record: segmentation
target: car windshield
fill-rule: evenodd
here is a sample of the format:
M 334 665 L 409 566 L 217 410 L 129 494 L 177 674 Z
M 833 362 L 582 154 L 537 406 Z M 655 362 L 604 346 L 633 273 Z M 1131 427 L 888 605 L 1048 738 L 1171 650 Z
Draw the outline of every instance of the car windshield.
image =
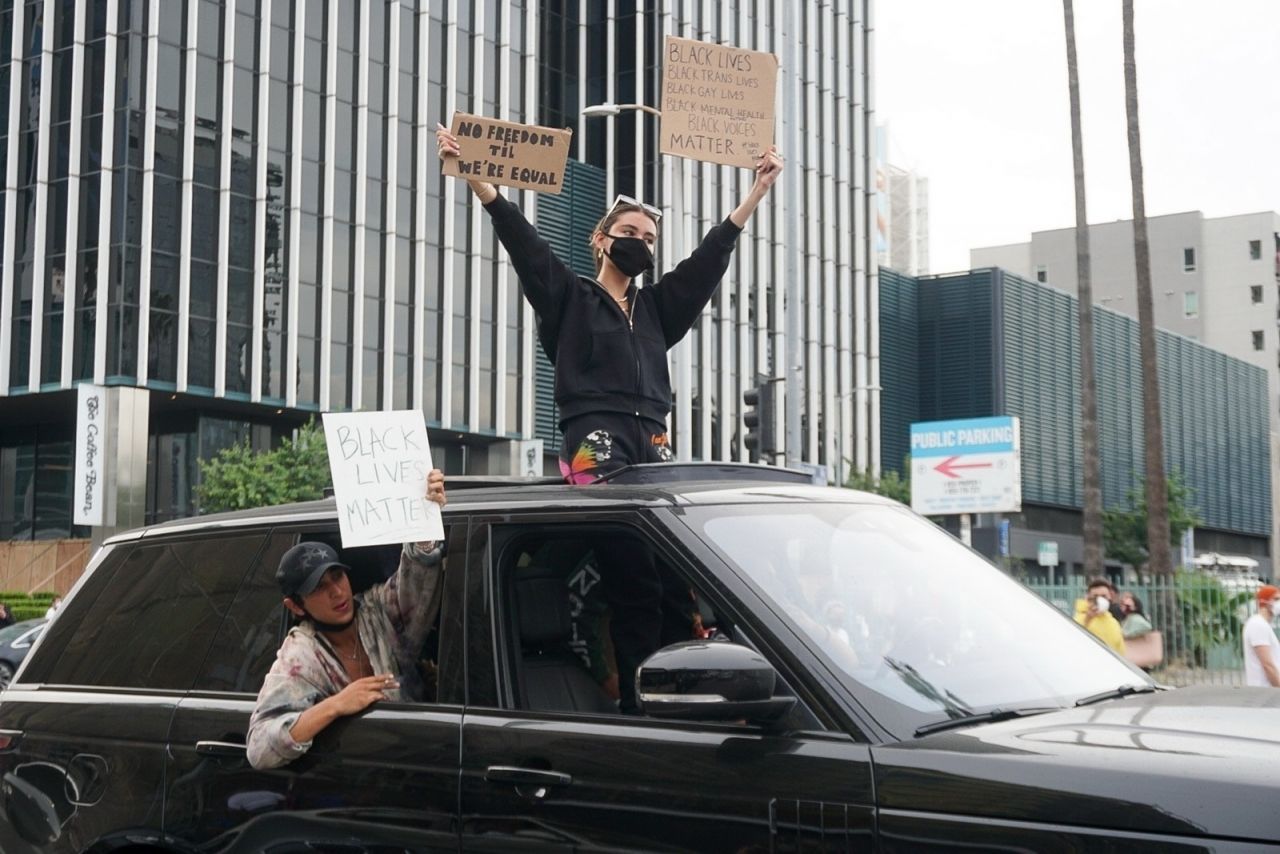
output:
M 776 504 L 687 507 L 686 521 L 777 606 L 776 610 L 830 659 L 857 697 L 889 731 L 909 733 L 926 724 L 986 711 L 1065 706 L 1084 696 L 1146 681 L 1053 607 L 936 526 L 899 506 L 849 503 Z

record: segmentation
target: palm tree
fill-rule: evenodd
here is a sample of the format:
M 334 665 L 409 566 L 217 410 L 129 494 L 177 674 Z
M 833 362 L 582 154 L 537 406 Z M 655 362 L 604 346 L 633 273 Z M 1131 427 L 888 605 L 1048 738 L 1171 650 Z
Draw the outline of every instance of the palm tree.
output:
M 1122 0 L 1124 70 L 1129 153 L 1132 193 L 1134 245 L 1139 316 L 1141 372 L 1142 370 L 1145 459 L 1145 488 L 1148 510 L 1149 571 L 1158 576 L 1171 577 L 1172 569 L 1166 478 L 1164 469 L 1162 417 L 1160 403 L 1149 247 L 1144 198 L 1143 171 L 1140 142 L 1135 54 L 1133 0 Z
M 1075 195 L 1076 235 L 1080 386 L 1082 413 L 1081 434 L 1084 466 L 1083 475 L 1083 517 L 1084 569 L 1087 577 L 1097 577 L 1103 573 L 1103 550 L 1102 503 L 1097 414 L 1097 397 L 1092 304 L 1091 268 L 1086 204 L 1077 54 L 1075 42 L 1073 0 L 1063 0 L 1065 22 Z

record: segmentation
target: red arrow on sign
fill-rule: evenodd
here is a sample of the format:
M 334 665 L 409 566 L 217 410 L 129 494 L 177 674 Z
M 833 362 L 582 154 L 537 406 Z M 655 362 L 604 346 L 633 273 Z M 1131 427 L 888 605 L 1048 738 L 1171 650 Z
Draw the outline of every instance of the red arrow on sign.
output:
M 956 460 L 961 458 L 958 456 L 953 456 L 936 465 L 935 470 L 947 477 L 957 479 L 962 476 L 956 470 L 960 469 L 975 468 L 985 468 L 992 467 L 991 462 L 985 463 L 955 464 Z

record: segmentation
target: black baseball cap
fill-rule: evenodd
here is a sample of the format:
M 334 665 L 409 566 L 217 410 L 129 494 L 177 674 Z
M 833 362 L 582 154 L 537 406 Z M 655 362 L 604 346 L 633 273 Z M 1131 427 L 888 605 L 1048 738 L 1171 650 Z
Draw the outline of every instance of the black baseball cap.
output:
M 276 578 L 285 596 L 297 599 L 301 599 L 315 590 L 326 571 L 334 567 L 340 567 L 349 572 L 349 567 L 339 560 L 336 550 L 328 544 L 314 541 L 306 541 L 295 545 L 283 555 L 276 573 Z

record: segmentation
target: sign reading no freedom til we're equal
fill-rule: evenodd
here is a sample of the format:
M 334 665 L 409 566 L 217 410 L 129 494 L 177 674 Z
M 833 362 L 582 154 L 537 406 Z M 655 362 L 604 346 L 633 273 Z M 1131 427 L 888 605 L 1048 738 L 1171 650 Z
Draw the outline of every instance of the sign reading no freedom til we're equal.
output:
M 464 113 L 456 112 L 453 117 L 450 131 L 458 140 L 459 156 L 444 158 L 443 174 L 558 195 L 562 190 L 572 131 L 520 124 Z
M 911 453 L 911 506 L 922 515 L 955 515 L 988 512 L 1018 512 L 1021 508 L 1020 450 L 1020 427 L 1018 418 L 1009 415 L 984 418 L 914 423 L 910 429 Z
M 660 152 L 703 161 L 750 168 L 773 143 L 778 62 L 776 57 L 768 53 L 668 36 L 665 41 L 664 70 L 661 97 Z
M 324 413 L 323 422 L 338 513 L 342 543 L 345 547 L 444 539 L 440 507 L 426 498 L 427 478 L 432 468 L 431 453 L 422 411 L 345 413 Z

